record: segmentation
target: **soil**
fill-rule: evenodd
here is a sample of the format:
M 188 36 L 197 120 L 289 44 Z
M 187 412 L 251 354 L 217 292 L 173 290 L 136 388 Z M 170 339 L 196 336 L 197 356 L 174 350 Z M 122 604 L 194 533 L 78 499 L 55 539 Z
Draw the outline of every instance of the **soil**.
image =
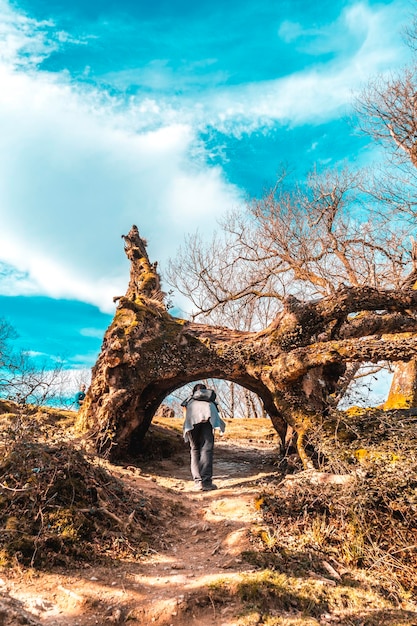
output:
M 161 502 L 160 519 L 160 548 L 144 550 L 144 557 L 138 561 L 117 560 L 110 566 L 87 564 L 82 569 L 41 571 L 18 567 L 0 572 L 0 626 L 29 625 L 66 626 L 86 626 L 112 624 L 133 624 L 164 626 L 208 625 L 232 626 L 237 624 L 238 607 L 232 603 L 218 610 L 210 600 L 210 584 L 216 581 L 237 578 L 252 569 L 242 558 L 242 552 L 250 548 L 250 530 L 260 522 L 254 499 L 264 483 L 276 477 L 277 439 L 271 438 L 237 441 L 226 437 L 216 440 L 214 470 L 214 480 L 219 489 L 208 492 L 194 492 L 189 469 L 189 452 L 186 447 L 173 457 L 160 460 L 148 461 L 140 467 L 133 465 L 111 466 L 111 470 L 129 484 Z M 173 504 L 178 512 L 177 517 L 172 517 Z M 170 510 L 170 515 L 164 515 L 164 507 Z

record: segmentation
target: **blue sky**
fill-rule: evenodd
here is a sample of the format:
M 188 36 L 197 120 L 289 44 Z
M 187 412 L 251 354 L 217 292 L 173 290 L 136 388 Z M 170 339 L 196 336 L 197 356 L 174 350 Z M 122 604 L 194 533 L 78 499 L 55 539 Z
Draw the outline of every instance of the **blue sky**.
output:
M 90 367 L 96 358 L 103 334 L 113 315 L 112 296 L 124 293 L 128 283 L 128 266 L 120 237 L 134 222 L 147 240 L 151 260 L 158 260 L 162 270 L 187 233 L 197 230 L 209 235 L 221 215 L 272 185 L 282 163 L 289 163 L 302 176 L 315 164 L 334 167 L 346 160 L 362 164 L 369 162 L 374 151 L 367 138 L 358 135 L 349 116 L 352 97 L 371 76 L 400 68 L 407 60 L 408 51 L 402 40 L 402 30 L 409 20 L 412 7 L 408 1 L 377 2 L 250 0 L 235 1 L 137 0 L 24 0 L 12 3 L 0 0 L 0 314 L 13 324 L 20 335 L 19 345 L 54 358 L 65 357 L 72 368 Z

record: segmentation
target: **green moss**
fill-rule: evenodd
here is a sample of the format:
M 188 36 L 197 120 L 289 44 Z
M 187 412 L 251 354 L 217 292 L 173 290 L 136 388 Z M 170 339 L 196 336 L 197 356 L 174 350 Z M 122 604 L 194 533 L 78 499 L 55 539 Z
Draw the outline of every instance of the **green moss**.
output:
M 61 508 L 51 512 L 48 512 L 46 521 L 48 528 L 48 534 L 57 536 L 62 541 L 69 544 L 74 544 L 81 540 L 90 540 L 93 527 L 92 522 L 88 519 L 86 515 L 82 515 L 75 507 L 69 507 L 67 508 Z
M 124 308 L 117 308 L 114 318 L 109 328 L 108 332 L 111 332 L 120 327 L 124 328 L 129 326 L 134 322 L 138 323 L 137 317 L 135 317 L 135 313 L 130 309 Z

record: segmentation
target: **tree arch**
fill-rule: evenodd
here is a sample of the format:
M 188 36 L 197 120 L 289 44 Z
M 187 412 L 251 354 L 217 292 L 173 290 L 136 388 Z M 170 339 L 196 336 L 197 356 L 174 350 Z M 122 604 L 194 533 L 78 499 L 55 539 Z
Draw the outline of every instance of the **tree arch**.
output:
M 293 297 L 286 299 L 283 310 L 268 327 L 259 332 L 244 332 L 224 327 L 205 325 L 174 317 L 168 312 L 161 287 L 156 263 L 151 264 L 146 251 L 146 243 L 140 236 L 137 227 L 133 226 L 128 235 L 124 237 L 126 254 L 130 262 L 130 279 L 126 295 L 115 298 L 118 304 L 114 319 L 105 334 L 100 355 L 92 373 L 92 381 L 79 416 L 80 426 L 87 431 L 97 450 L 114 458 L 133 451 L 145 434 L 159 405 L 168 394 L 187 383 L 205 378 L 217 378 L 232 381 L 256 393 L 262 400 L 276 430 L 284 442 L 288 424 L 297 432 L 299 453 L 305 465 L 310 464 L 303 446 L 304 434 L 328 411 L 330 397 L 335 391 L 348 362 L 408 361 L 417 355 L 417 320 L 413 313 L 417 306 L 417 292 L 412 290 L 386 291 L 369 288 L 342 288 L 334 296 L 304 303 Z

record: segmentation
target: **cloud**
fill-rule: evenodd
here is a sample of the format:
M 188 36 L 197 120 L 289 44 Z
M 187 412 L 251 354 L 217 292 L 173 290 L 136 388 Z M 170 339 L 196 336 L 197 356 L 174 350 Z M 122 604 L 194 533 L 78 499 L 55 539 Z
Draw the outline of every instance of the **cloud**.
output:
M 150 242 L 149 251 L 154 259 L 166 260 L 175 250 L 186 229 L 193 230 L 197 225 L 210 228 L 217 215 L 239 201 L 239 192 L 226 182 L 219 169 L 209 169 L 204 162 L 204 151 L 200 150 L 191 158 L 191 149 L 196 150 L 194 131 L 189 125 L 162 121 L 158 129 L 135 131 L 135 117 L 120 108 L 120 102 L 93 89 L 72 86 L 63 76 L 16 66 L 11 60 L 11 50 L 18 56 L 19 47 L 16 42 L 19 35 L 21 46 L 27 47 L 28 33 L 17 33 L 6 58 L 0 65 L 0 118 L 2 129 L 0 156 L 2 179 L 0 183 L 1 216 L 0 247 L 2 261 L 14 268 L 1 288 L 10 293 L 22 287 L 21 275 L 25 277 L 24 291 L 46 294 L 55 298 L 75 298 L 98 305 L 105 310 L 113 310 L 112 296 L 122 294 L 127 286 L 128 269 L 120 236 L 128 231 L 132 223 L 137 223 L 142 233 Z M 36 29 L 37 55 L 41 56 L 43 39 Z
M 334 119 L 347 112 L 351 103 L 353 93 L 361 89 L 369 77 L 394 71 L 402 67 L 410 57 L 410 52 L 402 41 L 400 29 L 401 20 L 406 20 L 408 7 L 401 2 L 396 2 L 371 8 L 365 3 L 357 3 L 348 7 L 336 22 L 321 28 L 303 29 L 300 24 L 284 21 L 280 27 L 280 35 L 291 43 L 300 38 L 309 40 L 302 48 L 312 54 L 334 53 L 330 59 L 320 60 L 300 71 L 275 79 L 217 89 L 208 99 L 207 108 L 212 114 L 211 123 L 225 132 L 239 133 L 251 131 L 263 126 L 271 125 L 276 122 L 292 126 L 310 123 L 316 124 Z
M 33 295 L 37 290 L 27 272 L 20 272 L 16 270 L 16 268 L 9 264 L 0 261 L 0 277 L 1 293 L 8 296 L 21 295 Z
M 334 22 L 313 27 L 284 19 L 278 29 L 278 37 L 296 47 L 305 61 L 303 69 L 283 74 L 282 67 L 277 67 L 278 78 L 226 84 L 226 75 L 209 74 L 198 82 L 200 89 L 190 90 L 190 78 L 170 70 L 167 92 L 160 91 L 157 98 L 149 94 L 143 96 L 140 92 L 131 98 L 131 114 L 144 124 L 183 123 L 193 128 L 205 129 L 209 126 L 223 133 L 236 137 L 263 129 L 272 128 L 275 124 L 288 125 L 317 124 L 336 119 L 348 112 L 353 94 L 361 89 L 370 76 L 394 71 L 403 66 L 410 56 L 410 52 L 402 41 L 401 24 L 407 23 L 409 7 L 403 0 L 398 0 L 390 4 L 370 6 L 364 2 L 354 3 L 345 8 Z M 164 81 L 160 78 L 161 64 L 151 62 L 146 68 L 113 74 L 113 85 L 117 87 L 129 78 L 134 81 L 135 71 L 142 77 L 146 74 L 145 84 L 149 85 L 153 81 L 161 86 Z M 182 97 L 172 94 L 172 87 L 176 84 L 185 91 Z
M 101 328 L 97 328 L 88 327 L 80 329 L 80 334 L 83 336 L 87 337 L 91 337 L 99 339 L 103 339 L 103 329 Z
M 304 31 L 300 23 L 288 20 L 284 20 L 280 25 L 278 32 L 279 37 L 283 39 L 287 43 L 291 43 L 299 38 L 304 32 Z
M 30 350 L 27 350 L 23 351 L 24 356 L 25 355 L 34 358 L 38 358 L 42 357 L 47 358 L 52 358 L 47 353 L 36 351 Z
M 291 126 L 334 119 L 346 110 L 353 91 L 371 74 L 398 65 L 403 58 L 392 24 L 398 23 L 402 2 L 370 8 L 362 2 L 350 6 L 336 23 L 336 35 L 323 37 L 329 50 L 343 27 L 353 37 L 355 45 L 327 63 L 318 62 L 302 71 L 272 80 L 226 86 L 218 76 L 211 84 L 207 79 L 195 85 L 190 78 L 186 95 L 170 94 L 176 78 L 159 63 L 139 71 L 151 87 L 155 80 L 162 89 L 157 97 L 132 96 L 72 80 L 69 72 L 50 72 L 39 70 L 41 61 L 67 45 L 85 45 L 87 38 L 77 40 L 49 21 L 37 22 L 0 0 L 0 122 L 2 130 L 0 138 L 0 218 L 0 259 L 9 269 L 0 276 L 0 293 L 45 294 L 55 298 L 72 298 L 99 305 L 103 311 L 113 310 L 112 297 L 124 293 L 129 272 L 120 237 L 135 223 L 149 243 L 150 258 L 163 262 L 175 252 L 186 231 L 210 232 L 218 216 L 240 204 L 245 193 L 229 183 L 220 167 L 209 167 L 206 148 L 199 138 L 200 132 L 210 126 L 233 137 L 279 124 Z M 282 23 L 279 33 L 290 43 L 306 35 L 298 23 Z M 309 46 L 312 54 L 319 38 L 310 36 Z M 360 36 L 355 35 L 355 24 L 361 23 Z M 118 76 L 124 84 L 127 76 Z
M 384 5 L 370 6 L 368 2 L 354 2 L 345 7 L 334 22 L 320 24 L 314 23 L 305 25 L 289 20 L 282 21 L 278 30 L 278 37 L 288 44 L 296 45 L 298 50 L 310 55 L 316 56 L 331 53 L 345 56 L 347 60 L 365 45 L 370 44 L 380 61 L 384 63 L 384 57 L 380 54 L 388 52 L 398 54 L 398 45 L 401 34 L 393 25 L 402 20 L 407 24 L 409 6 L 400 0 Z

